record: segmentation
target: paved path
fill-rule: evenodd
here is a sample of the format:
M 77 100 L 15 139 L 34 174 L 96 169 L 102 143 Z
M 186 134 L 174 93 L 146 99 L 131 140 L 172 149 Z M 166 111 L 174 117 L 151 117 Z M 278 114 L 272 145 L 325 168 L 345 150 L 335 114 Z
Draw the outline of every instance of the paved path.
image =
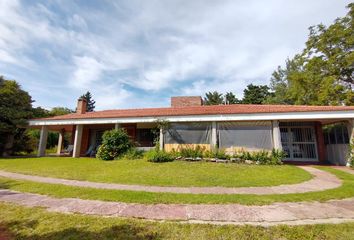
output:
M 259 195 L 278 194 L 301 193 L 316 191 L 321 191 L 336 188 L 341 186 L 341 180 L 329 173 L 309 166 L 302 166 L 300 167 L 314 176 L 311 180 L 296 184 L 284 185 L 265 187 L 242 187 L 238 188 L 220 187 L 171 187 L 153 186 L 131 185 L 108 183 L 102 183 L 54 178 L 29 175 L 0 171 L 0 176 L 20 180 L 26 180 L 44 183 L 68 185 L 71 186 L 96 188 L 101 189 L 126 190 L 134 191 L 157 192 L 179 193 L 200 194 L 254 194 Z
M 284 203 L 278 203 L 262 206 L 247 206 L 236 204 L 224 204 L 218 205 L 202 204 L 198 205 L 188 204 L 131 204 L 116 202 L 108 202 L 93 200 L 85 200 L 69 198 L 64 198 L 60 199 L 38 194 L 24 193 L 8 190 L 0 190 L 0 201 L 9 203 L 13 203 L 30 207 L 44 207 L 51 211 L 63 213 L 76 213 L 105 216 L 118 217 L 126 217 L 141 218 L 155 220 L 174 220 L 186 222 L 222 224 L 249 224 L 267 226 L 281 224 L 287 224 L 291 225 L 302 224 L 327 223 L 336 223 L 348 221 L 354 221 L 354 198 L 339 200 L 334 200 L 322 203 L 316 202 Z

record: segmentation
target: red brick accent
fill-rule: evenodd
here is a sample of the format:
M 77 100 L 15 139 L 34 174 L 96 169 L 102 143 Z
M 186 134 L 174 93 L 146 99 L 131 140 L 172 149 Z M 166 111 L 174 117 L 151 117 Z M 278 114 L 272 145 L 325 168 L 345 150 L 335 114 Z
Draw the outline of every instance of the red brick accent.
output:
M 88 149 L 89 145 L 89 139 L 90 141 L 89 134 L 89 128 L 87 126 L 83 126 L 82 138 L 81 142 L 80 155 L 84 155 Z
M 326 154 L 326 147 L 325 145 L 323 132 L 322 125 L 320 122 L 316 122 L 315 126 L 316 140 L 317 142 L 318 158 L 320 162 L 325 162 Z
M 180 97 L 171 97 L 171 107 L 177 107 L 194 106 L 201 106 L 202 104 L 202 98 L 199 96 L 182 96 Z
M 87 113 L 86 112 L 87 103 L 86 99 L 82 98 L 79 98 L 77 104 L 77 106 L 76 113 L 81 114 Z

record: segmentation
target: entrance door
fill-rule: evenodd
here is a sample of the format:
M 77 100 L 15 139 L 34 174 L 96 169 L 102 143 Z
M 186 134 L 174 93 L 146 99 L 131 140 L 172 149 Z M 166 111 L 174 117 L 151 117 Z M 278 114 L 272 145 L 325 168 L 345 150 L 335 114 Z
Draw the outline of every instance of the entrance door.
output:
M 281 134 L 281 138 L 283 149 L 287 153 L 286 160 L 312 161 L 318 161 L 316 140 L 315 135 L 315 131 L 313 127 L 307 126 L 291 126 L 287 127 L 280 127 Z

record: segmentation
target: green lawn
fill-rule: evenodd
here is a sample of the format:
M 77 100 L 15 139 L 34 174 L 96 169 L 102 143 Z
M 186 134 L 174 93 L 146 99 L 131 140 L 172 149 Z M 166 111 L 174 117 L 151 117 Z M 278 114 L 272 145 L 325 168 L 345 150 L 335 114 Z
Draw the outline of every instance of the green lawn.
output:
M 0 169 L 8 171 L 44 176 L 48 176 L 60 178 L 82 180 L 128 184 L 152 185 L 161 186 L 213 186 L 236 187 L 261 186 L 271 186 L 283 184 L 292 184 L 302 182 L 311 179 L 312 176 L 307 172 L 297 167 L 288 165 L 280 166 L 266 166 L 234 164 L 221 164 L 202 162 L 186 162 L 178 161 L 166 163 L 151 163 L 144 160 L 127 160 L 105 161 L 92 158 L 68 158 L 49 157 L 45 158 L 30 158 L 0 159 Z
M 74 239 L 96 240 L 97 239 L 118 239 L 127 240 L 160 239 L 175 240 L 190 239 L 194 240 L 203 239 L 219 239 L 225 240 L 230 239 L 251 240 L 255 239 L 266 240 L 296 240 L 301 239 L 324 240 L 347 240 L 354 239 L 354 223 L 326 225 L 286 226 L 279 226 L 266 228 L 262 227 L 246 226 L 237 226 L 227 225 L 223 226 L 196 224 L 185 224 L 173 222 L 156 222 L 140 220 L 117 218 L 105 218 L 93 216 L 88 216 L 76 214 L 67 214 L 51 213 L 39 208 L 28 208 L 12 205 L 0 203 L 0 231 L 7 231 L 7 234 L 14 239 L 34 240 L 39 239 L 57 240 Z
M 276 202 L 288 202 L 311 201 L 326 201 L 332 199 L 342 199 L 354 196 L 354 175 L 327 167 L 321 167 L 321 169 L 333 173 L 343 181 L 343 185 L 339 188 L 317 192 L 313 192 L 294 194 L 253 195 L 249 194 L 232 194 L 228 195 L 204 194 L 186 194 L 164 193 L 158 193 L 131 191 L 111 190 L 77 187 L 51 184 L 39 183 L 28 181 L 22 181 L 0 178 L 0 188 L 5 188 L 23 192 L 28 192 L 42 194 L 60 198 L 66 197 L 110 201 L 115 201 L 133 203 L 149 203 L 153 204 L 160 203 L 188 203 L 192 204 L 205 203 L 213 204 L 226 203 L 238 203 L 246 205 L 264 205 Z

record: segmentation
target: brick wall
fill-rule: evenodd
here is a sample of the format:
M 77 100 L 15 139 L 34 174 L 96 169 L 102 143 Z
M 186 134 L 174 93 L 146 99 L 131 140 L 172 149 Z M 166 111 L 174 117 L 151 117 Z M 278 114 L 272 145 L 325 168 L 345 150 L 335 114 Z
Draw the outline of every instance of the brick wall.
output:
M 326 157 L 326 147 L 324 141 L 324 137 L 323 133 L 322 124 L 320 122 L 316 122 L 315 127 L 316 137 L 317 142 L 318 158 L 320 162 L 324 162 Z
M 201 106 L 202 104 L 202 98 L 199 96 L 182 96 L 180 97 L 171 97 L 171 107 L 175 107 L 192 106 Z

